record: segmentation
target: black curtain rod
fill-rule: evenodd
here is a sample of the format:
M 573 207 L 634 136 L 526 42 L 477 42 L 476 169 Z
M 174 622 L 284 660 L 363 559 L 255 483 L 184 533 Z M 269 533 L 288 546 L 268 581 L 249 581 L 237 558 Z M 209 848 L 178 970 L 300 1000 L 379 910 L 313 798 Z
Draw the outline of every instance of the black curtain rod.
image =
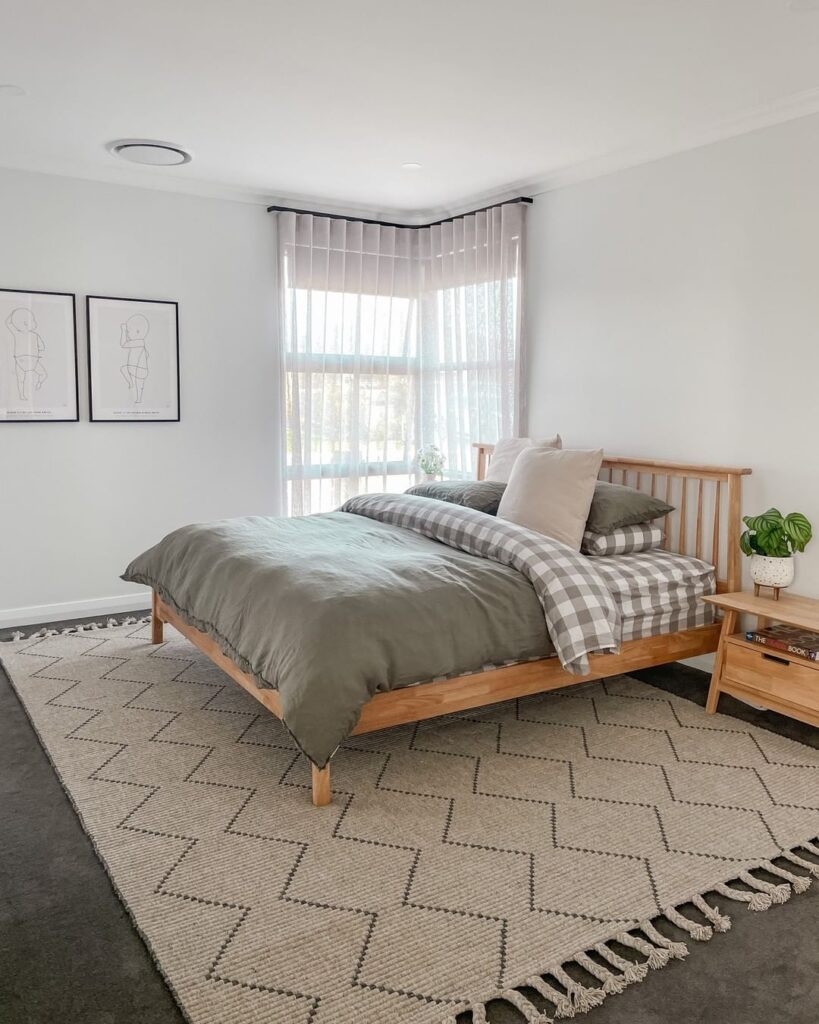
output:
M 443 219 L 426 224 L 405 224 L 382 221 L 338 214 L 279 206 L 269 206 L 266 212 L 288 212 L 373 225 L 404 229 L 411 228 L 421 229 L 436 226 L 478 213 L 485 212 L 505 205 L 518 203 L 533 204 L 533 198 L 521 196 Z

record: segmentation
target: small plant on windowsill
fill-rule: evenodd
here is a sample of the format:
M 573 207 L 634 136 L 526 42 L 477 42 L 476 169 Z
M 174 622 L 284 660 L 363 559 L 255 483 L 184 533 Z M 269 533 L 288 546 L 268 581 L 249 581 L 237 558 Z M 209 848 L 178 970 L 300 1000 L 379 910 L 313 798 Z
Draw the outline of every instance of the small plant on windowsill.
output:
M 761 586 L 772 587 L 777 600 L 780 589 L 788 587 L 794 580 L 794 554 L 803 551 L 812 538 L 812 525 L 803 514 L 796 512 L 783 516 L 777 508 L 771 508 L 761 515 L 742 517 L 747 528 L 740 537 L 740 549 L 751 558 L 751 574 L 757 595 Z
M 428 444 L 421 447 L 417 452 L 415 462 L 417 467 L 424 475 L 425 480 L 432 481 L 438 478 L 442 472 L 446 461 L 445 457 L 436 444 Z

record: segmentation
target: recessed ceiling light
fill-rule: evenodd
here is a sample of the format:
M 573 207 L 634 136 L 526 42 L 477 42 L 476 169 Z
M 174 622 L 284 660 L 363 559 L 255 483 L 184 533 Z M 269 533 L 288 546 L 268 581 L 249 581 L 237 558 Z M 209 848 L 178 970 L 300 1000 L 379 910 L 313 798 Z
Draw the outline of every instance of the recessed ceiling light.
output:
M 402 169 L 410 171 L 416 171 L 421 169 L 422 165 L 417 162 L 406 162 L 401 165 Z
M 18 85 L 12 84 L 0 84 L 0 96 L 15 97 L 20 97 L 26 95 L 26 90 Z
M 153 140 L 141 139 L 122 139 L 109 143 L 106 148 L 109 152 L 131 162 L 154 166 L 175 166 L 188 163 L 192 158 L 191 154 L 175 144 Z

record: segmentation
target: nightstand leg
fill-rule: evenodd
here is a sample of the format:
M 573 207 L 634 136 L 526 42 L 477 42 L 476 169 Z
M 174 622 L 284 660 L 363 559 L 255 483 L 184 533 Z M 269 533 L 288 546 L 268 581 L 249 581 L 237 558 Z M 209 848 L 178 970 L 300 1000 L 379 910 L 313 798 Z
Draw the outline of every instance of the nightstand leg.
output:
M 720 682 L 725 658 L 727 638 L 735 631 L 737 622 L 737 613 L 732 610 L 724 610 L 718 650 L 716 654 L 715 663 L 710 685 L 705 709 L 707 713 L 712 714 L 716 712 L 720 694 Z

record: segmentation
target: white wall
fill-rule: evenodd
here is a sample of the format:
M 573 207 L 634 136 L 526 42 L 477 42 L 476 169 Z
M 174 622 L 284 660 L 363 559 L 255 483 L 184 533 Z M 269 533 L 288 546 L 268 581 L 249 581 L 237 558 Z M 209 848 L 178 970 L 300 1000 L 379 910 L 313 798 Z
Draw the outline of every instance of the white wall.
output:
M 143 605 L 144 597 L 117 577 L 131 557 L 175 527 L 190 521 L 276 511 L 277 490 L 275 362 L 272 348 L 274 231 L 260 207 L 5 170 L 0 176 L 0 286 L 77 292 L 82 423 L 74 424 L 0 424 L 0 625 Z M 602 444 L 612 453 L 752 465 L 743 511 L 799 509 L 819 524 L 819 478 L 815 448 L 819 433 L 819 117 L 805 118 L 540 196 L 529 212 L 527 318 L 529 345 L 529 419 L 532 433 L 562 432 L 570 445 Z M 176 299 L 180 304 L 182 420 L 179 424 L 87 423 L 84 294 Z M 819 538 L 798 561 L 796 590 L 819 597 Z
M 802 511 L 814 522 L 818 537 L 797 562 L 796 591 L 819 597 L 819 409 L 819 116 L 798 120 L 540 196 L 530 210 L 528 233 L 527 332 L 529 348 L 529 424 L 532 434 L 546 436 L 559 429 L 570 446 L 602 445 L 609 453 L 750 466 L 755 474 L 745 482 L 743 513 L 754 513 L 776 504 L 783 512 Z
M 145 606 L 145 594 L 117 579 L 130 559 L 172 529 L 192 521 L 276 511 L 278 467 L 274 428 L 277 406 L 272 338 L 274 242 L 271 220 L 262 207 L 27 173 L 0 172 L 0 287 L 77 292 L 81 423 L 0 424 L 0 625 Z M 180 325 L 181 423 L 88 423 L 84 295 L 90 294 L 178 300 Z

